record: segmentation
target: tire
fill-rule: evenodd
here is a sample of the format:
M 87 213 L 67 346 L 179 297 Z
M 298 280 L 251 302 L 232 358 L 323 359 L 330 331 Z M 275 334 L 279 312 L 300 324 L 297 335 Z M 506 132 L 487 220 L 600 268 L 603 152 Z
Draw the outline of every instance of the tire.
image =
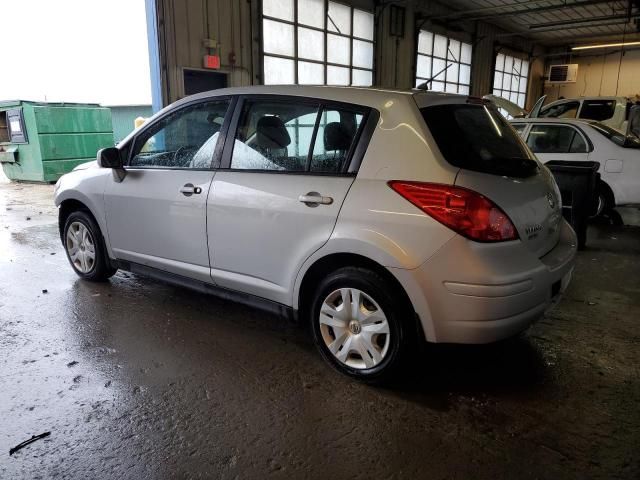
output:
M 78 276 L 88 281 L 101 282 L 107 280 L 116 273 L 117 269 L 112 266 L 109 260 L 101 231 L 92 216 L 86 210 L 78 210 L 70 214 L 66 220 L 63 232 L 62 241 L 68 259 L 72 267 Z
M 341 373 L 365 383 L 376 384 L 386 383 L 400 375 L 402 365 L 413 349 L 414 338 L 408 338 L 413 331 L 411 327 L 415 317 L 412 309 L 403 298 L 404 294 L 377 273 L 366 268 L 346 267 L 335 271 L 324 278 L 317 287 L 309 312 L 313 339 L 321 355 L 330 365 Z M 344 305 L 352 305 L 351 300 L 357 301 L 360 306 L 356 319 L 351 313 L 351 308 L 344 309 Z

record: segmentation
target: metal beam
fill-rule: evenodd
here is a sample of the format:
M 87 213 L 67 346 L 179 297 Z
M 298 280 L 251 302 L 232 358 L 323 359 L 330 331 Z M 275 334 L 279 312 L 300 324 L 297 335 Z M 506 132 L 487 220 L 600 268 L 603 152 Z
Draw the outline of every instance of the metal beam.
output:
M 526 9 L 522 9 L 504 12 L 464 17 L 457 18 L 453 21 L 472 21 L 515 16 L 525 14 L 530 14 L 546 12 L 597 5 L 615 3 L 621 3 L 617 1 L 607 0 L 586 0 L 570 3 L 564 3 L 553 5 L 549 5 Z M 519 6 L 522 4 L 512 4 L 512 7 Z
M 529 25 L 529 29 L 534 30 L 543 29 L 547 27 L 556 27 L 560 26 L 564 27 L 567 25 L 583 24 L 595 22 L 622 20 L 626 23 L 630 21 L 631 18 L 636 18 L 640 17 L 640 13 L 633 14 L 629 17 L 625 12 L 625 14 L 601 16 L 599 17 L 588 17 L 576 19 L 542 23 Z
M 495 6 L 478 8 L 474 9 L 470 9 L 454 12 L 448 14 L 436 16 L 431 18 L 443 20 L 447 19 L 451 19 L 464 16 L 468 14 L 488 13 L 498 11 L 506 8 L 510 8 L 514 6 L 514 4 L 504 4 Z M 516 6 L 527 6 L 537 5 L 541 4 L 548 3 L 549 0 L 532 0 L 520 3 Z
M 552 28 L 544 29 L 540 29 L 535 31 L 527 30 L 522 30 L 515 32 L 503 33 L 495 35 L 497 37 L 505 37 L 522 36 L 531 39 L 532 35 L 549 32 L 554 32 L 558 30 L 558 29 L 554 27 Z M 582 28 L 599 27 L 603 26 L 620 25 L 627 23 L 627 20 L 613 20 L 590 25 L 583 25 L 585 24 L 563 27 L 563 30 L 570 30 Z M 612 35 L 611 33 L 607 33 L 603 36 L 608 36 Z M 594 37 L 599 35 L 595 34 Z

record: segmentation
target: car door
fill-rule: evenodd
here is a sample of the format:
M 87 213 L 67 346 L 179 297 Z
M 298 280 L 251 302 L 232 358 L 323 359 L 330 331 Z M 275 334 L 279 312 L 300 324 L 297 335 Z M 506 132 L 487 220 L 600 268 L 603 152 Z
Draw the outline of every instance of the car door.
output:
M 118 258 L 204 281 L 210 282 L 210 267 L 206 231 L 206 201 L 214 174 L 212 167 L 215 158 L 221 154 L 225 124 L 231 101 L 228 97 L 192 103 L 165 115 L 137 134 L 130 146 L 125 179 L 108 181 L 105 191 L 105 206 L 109 240 L 114 253 Z
M 369 114 L 368 109 L 349 105 L 331 105 L 319 101 L 273 96 L 265 97 L 245 97 L 236 111 L 229 138 L 225 146 L 221 169 L 216 173 L 208 203 L 208 233 L 209 249 L 212 254 L 212 278 L 216 284 L 286 304 L 291 304 L 292 284 L 302 263 L 329 239 L 344 199 L 355 177 L 352 162 L 357 143 Z
M 550 161 L 585 161 L 589 159 L 589 155 L 590 145 L 582 132 L 572 125 L 559 123 L 547 124 L 540 124 L 534 123 L 529 130 L 527 137 L 527 143 L 530 148 L 542 163 L 546 163 Z

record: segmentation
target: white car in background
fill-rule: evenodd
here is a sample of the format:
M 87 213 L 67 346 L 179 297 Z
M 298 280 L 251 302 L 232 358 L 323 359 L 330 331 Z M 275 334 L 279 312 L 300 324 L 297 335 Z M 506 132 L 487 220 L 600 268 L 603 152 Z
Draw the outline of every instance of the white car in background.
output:
M 542 97 L 542 102 L 539 101 L 529 114 L 529 118 L 551 118 L 574 119 L 591 120 L 599 122 L 603 125 L 613 128 L 622 132 L 626 132 L 627 128 L 628 108 L 629 102 L 626 97 L 585 97 L 566 99 L 560 99 L 543 106 L 542 103 L 546 97 Z
M 526 118 L 512 120 L 511 124 L 519 133 L 533 152 L 542 163 L 556 160 L 563 161 L 594 161 L 600 164 L 599 171 L 601 178 L 598 188 L 598 214 L 617 206 L 640 206 L 640 141 L 637 136 L 624 134 L 599 122 L 561 118 Z

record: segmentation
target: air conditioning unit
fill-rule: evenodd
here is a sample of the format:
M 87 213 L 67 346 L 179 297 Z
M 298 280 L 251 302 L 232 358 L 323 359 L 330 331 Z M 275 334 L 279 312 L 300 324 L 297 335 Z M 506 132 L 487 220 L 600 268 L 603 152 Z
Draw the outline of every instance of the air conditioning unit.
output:
M 552 65 L 549 72 L 548 83 L 551 84 L 574 83 L 577 81 L 578 64 L 566 64 L 562 65 Z

